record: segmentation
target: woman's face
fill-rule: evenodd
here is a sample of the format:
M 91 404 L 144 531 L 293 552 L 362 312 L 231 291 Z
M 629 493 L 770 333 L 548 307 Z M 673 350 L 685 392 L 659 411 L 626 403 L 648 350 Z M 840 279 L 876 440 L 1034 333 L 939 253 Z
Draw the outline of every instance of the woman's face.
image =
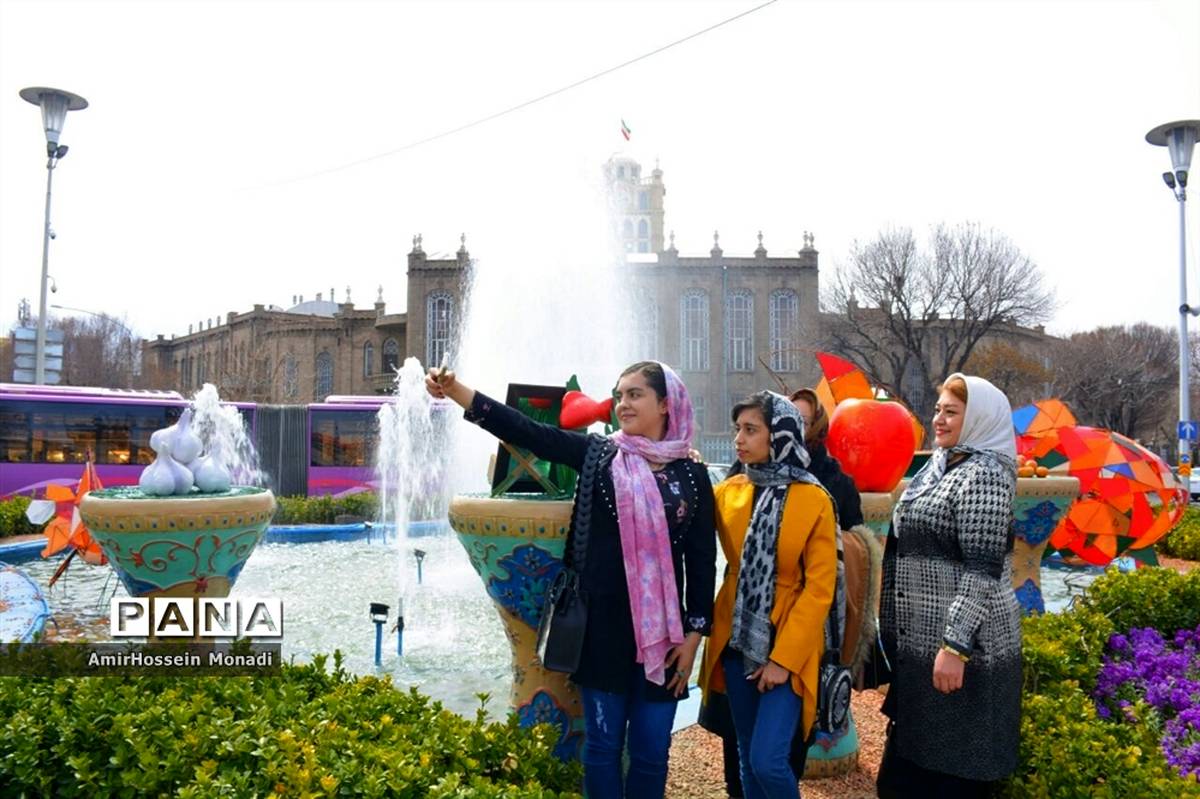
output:
M 806 398 L 801 397 L 794 400 L 793 403 L 798 410 L 802 419 L 806 433 L 810 429 L 812 424 L 815 413 L 812 405 Z
M 614 394 L 615 409 L 620 429 L 628 435 L 644 436 L 653 440 L 660 440 L 665 436 L 667 417 L 667 398 L 660 398 L 640 371 L 621 376 Z
M 770 456 L 770 432 L 760 408 L 745 408 L 739 414 L 734 425 L 734 444 L 738 460 L 744 464 L 756 464 L 768 462 Z
M 936 445 L 940 448 L 948 448 L 959 444 L 966 408 L 965 403 L 948 390 L 942 390 L 935 408 L 935 414 L 933 418 L 933 426 Z

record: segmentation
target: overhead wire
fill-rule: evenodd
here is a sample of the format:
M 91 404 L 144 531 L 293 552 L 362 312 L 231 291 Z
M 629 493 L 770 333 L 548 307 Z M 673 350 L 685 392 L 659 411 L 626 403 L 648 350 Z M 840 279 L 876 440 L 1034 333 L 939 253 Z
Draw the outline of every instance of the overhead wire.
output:
M 445 130 L 389 150 L 304 175 L 285 179 L 266 185 L 270 187 L 276 187 L 339 172 L 407 151 L 462 132 L 524 109 L 599 79 L 739 20 L 778 2 L 778 0 L 767 1 L 669 43 L 556 89 L 450 129 Z

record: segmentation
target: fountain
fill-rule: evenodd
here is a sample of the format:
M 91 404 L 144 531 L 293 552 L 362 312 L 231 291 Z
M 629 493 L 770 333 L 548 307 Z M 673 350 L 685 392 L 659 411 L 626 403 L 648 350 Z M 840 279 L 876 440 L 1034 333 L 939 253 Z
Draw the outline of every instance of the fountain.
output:
M 232 484 L 233 477 L 255 480 L 259 475 L 236 408 L 222 408 L 214 386 L 205 384 L 192 408 L 186 409 L 177 424 L 154 433 L 150 442 L 158 457 L 143 472 L 138 486 L 90 491 L 78 506 L 81 516 L 131 597 L 226 597 L 269 524 L 275 509 L 274 495 L 266 488 Z

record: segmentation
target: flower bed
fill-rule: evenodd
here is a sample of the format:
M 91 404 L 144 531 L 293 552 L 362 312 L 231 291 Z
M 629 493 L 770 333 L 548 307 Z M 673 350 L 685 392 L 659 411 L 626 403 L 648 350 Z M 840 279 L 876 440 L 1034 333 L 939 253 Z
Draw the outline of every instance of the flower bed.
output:
M 1191 637 L 1200 623 L 1200 571 L 1183 574 L 1153 567 L 1128 574 L 1106 573 L 1090 586 L 1083 600 L 1066 612 L 1024 619 L 1024 690 L 1019 769 L 1004 787 L 1007 797 L 1093 796 L 1155 798 L 1200 797 L 1200 784 L 1194 774 L 1185 777 L 1172 759 L 1187 763 L 1196 739 L 1193 717 L 1158 709 L 1153 702 L 1171 702 L 1191 689 L 1179 681 L 1157 676 L 1179 666 L 1182 649 L 1198 645 L 1194 638 L 1180 638 L 1181 644 L 1166 645 L 1182 629 Z M 1136 637 L 1145 650 L 1140 667 L 1133 651 L 1129 630 L 1155 630 L 1164 643 L 1159 655 L 1152 655 L 1154 635 L 1140 631 Z M 1147 686 L 1164 682 L 1172 687 L 1148 693 L 1133 680 L 1122 680 L 1127 675 L 1146 674 Z M 1189 682 L 1200 678 L 1195 666 L 1184 674 Z M 1172 718 L 1184 720 L 1170 730 Z M 1133 668 L 1122 666 L 1132 658 Z
M 1141 711 L 1146 722 L 1163 729 L 1162 748 L 1168 762 L 1184 776 L 1200 776 L 1200 633 L 1200 625 L 1195 630 L 1179 629 L 1170 642 L 1154 628 L 1134 628 L 1126 635 L 1118 633 L 1110 637 L 1108 645 L 1109 652 L 1099 673 L 1094 696 L 1099 717 L 1122 719 L 1136 724 L 1139 720 L 1139 701 L 1149 706 Z

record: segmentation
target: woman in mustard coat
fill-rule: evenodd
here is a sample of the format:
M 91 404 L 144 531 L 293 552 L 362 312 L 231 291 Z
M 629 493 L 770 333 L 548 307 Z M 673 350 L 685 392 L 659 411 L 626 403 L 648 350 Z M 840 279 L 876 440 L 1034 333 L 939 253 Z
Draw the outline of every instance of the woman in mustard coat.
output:
M 743 792 L 746 799 L 797 799 L 799 776 L 789 763 L 791 741 L 798 730 L 807 738 L 813 726 L 817 707 L 818 671 L 824 643 L 824 623 L 832 601 L 836 572 L 836 517 L 830 496 L 807 470 L 808 460 L 799 413 L 787 398 L 771 392 L 761 392 L 734 406 L 735 446 L 743 471 L 714 488 L 717 530 L 729 567 L 715 603 L 713 628 L 704 657 L 702 683 L 706 696 L 713 691 L 727 694 L 737 736 Z

